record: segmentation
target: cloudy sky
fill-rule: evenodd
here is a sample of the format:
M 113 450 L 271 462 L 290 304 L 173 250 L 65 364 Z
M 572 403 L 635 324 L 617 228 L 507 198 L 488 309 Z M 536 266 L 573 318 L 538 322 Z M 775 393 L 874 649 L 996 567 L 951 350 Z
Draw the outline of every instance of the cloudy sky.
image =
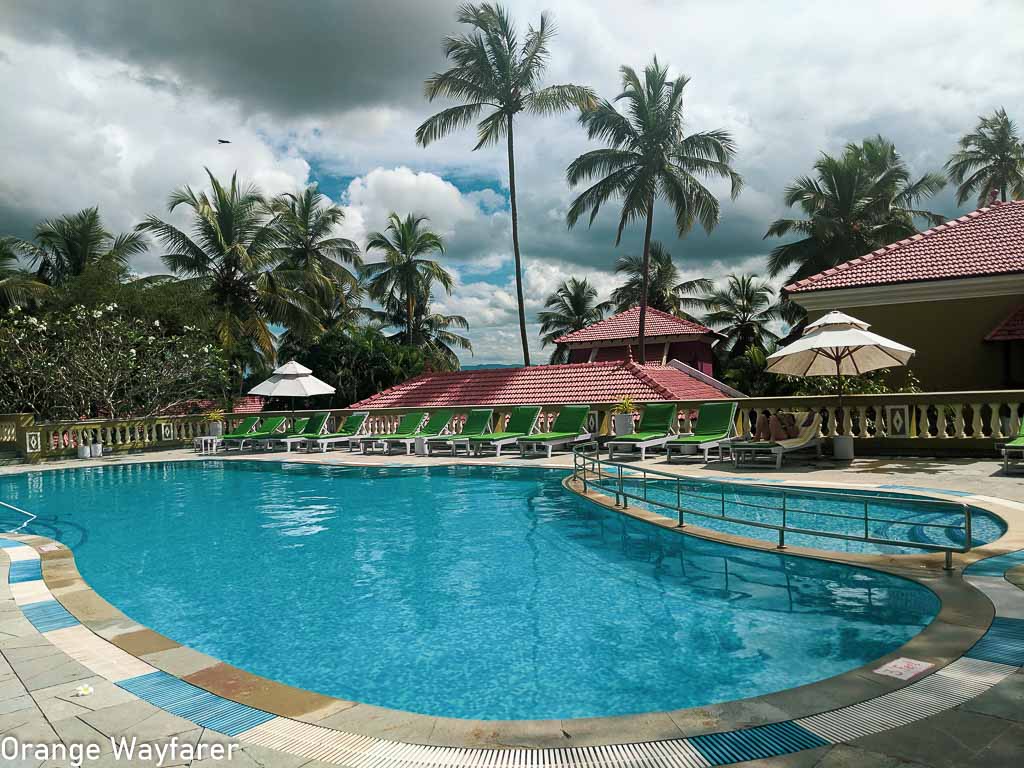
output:
M 423 78 L 445 66 L 439 41 L 457 30 L 454 0 L 324 0 L 293 3 L 270 0 L 91 0 L 84 2 L 0 0 L 0 232 L 28 235 L 37 220 L 97 204 L 109 228 L 126 231 L 148 213 L 163 213 L 171 189 L 204 183 L 204 165 L 220 176 L 236 171 L 271 194 L 313 182 L 347 209 L 346 233 L 361 242 L 392 210 L 425 213 L 450 244 L 444 263 L 458 276 L 458 287 L 439 309 L 468 316 L 476 354 L 464 363 L 514 362 L 518 356 L 504 153 L 499 148 L 474 152 L 471 130 L 420 149 L 413 130 L 433 109 L 422 97 Z M 730 129 L 740 147 L 736 166 L 747 182 L 738 201 L 724 199 L 721 225 L 709 236 L 698 230 L 679 241 L 664 210 L 656 212 L 655 232 L 688 275 L 720 277 L 731 271 L 760 271 L 772 243 L 761 240 L 769 221 L 783 214 L 782 189 L 793 177 L 808 172 L 817 154 L 880 132 L 892 139 L 916 172 L 938 169 L 978 115 L 1000 106 L 1024 121 L 1024 2 L 831 3 L 685 2 L 678 0 L 516 0 L 508 5 L 522 26 L 550 9 L 558 27 L 546 81 L 590 84 L 602 97 L 617 94 L 619 64 L 641 67 L 654 55 L 691 77 L 686 104 L 688 129 Z M 517 125 L 518 176 L 527 303 L 531 320 L 559 279 L 587 275 L 605 295 L 616 282 L 609 268 L 618 254 L 639 252 L 642 232 L 628 231 L 619 249 L 614 248 L 614 207 L 591 227 L 566 231 L 565 211 L 573 195 L 564 182 L 565 165 L 589 145 L 572 115 L 552 118 L 524 117 Z M 951 216 L 959 214 L 949 189 L 929 206 Z M 134 265 L 141 274 L 161 271 L 157 249 Z

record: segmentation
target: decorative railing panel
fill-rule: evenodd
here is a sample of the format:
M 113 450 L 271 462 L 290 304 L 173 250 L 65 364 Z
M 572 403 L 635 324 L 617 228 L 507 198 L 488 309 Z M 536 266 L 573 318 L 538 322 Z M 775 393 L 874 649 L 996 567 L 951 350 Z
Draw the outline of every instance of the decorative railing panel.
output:
M 835 437 L 841 421 L 843 434 L 850 435 L 862 445 L 861 454 L 868 451 L 994 453 L 999 442 L 1018 436 L 1024 417 L 1024 390 L 866 395 L 844 396 L 843 410 L 834 396 L 807 396 L 746 398 L 738 400 L 736 427 L 739 435 L 753 431 L 758 414 L 779 410 L 799 412 L 816 411 L 822 415 L 822 437 Z M 79 446 L 101 443 L 105 452 L 143 450 L 191 445 L 195 437 L 210 433 L 211 423 L 204 414 L 184 416 L 57 423 L 32 423 L 31 417 L 11 418 L 18 450 L 32 461 L 76 455 Z M 393 432 L 406 412 L 425 409 L 374 409 L 365 422 L 364 432 L 377 434 Z M 608 436 L 612 430 L 611 403 L 594 403 L 587 429 L 595 436 Z M 691 432 L 702 401 L 678 401 L 677 430 L 681 433 Z M 536 428 L 549 432 L 560 408 L 557 404 L 543 404 Z M 515 405 L 493 406 L 492 429 L 499 431 L 505 426 Z M 457 416 L 449 427 L 454 434 L 462 431 L 468 411 L 475 407 L 492 407 L 468 403 L 456 409 Z M 332 409 L 328 429 L 337 429 L 351 409 Z M 311 415 L 315 411 L 279 411 L 261 413 L 262 417 L 281 415 L 290 419 Z M 248 414 L 226 414 L 223 428 L 228 431 L 236 427 Z M 12 429 L 0 414 L 0 438 Z

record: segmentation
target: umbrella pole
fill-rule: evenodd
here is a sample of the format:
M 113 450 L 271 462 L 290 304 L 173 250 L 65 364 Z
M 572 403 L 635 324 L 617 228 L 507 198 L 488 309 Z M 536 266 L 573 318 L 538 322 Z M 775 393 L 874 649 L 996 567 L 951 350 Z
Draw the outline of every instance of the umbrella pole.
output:
M 844 422 L 845 422 L 843 406 L 843 377 L 841 373 L 839 358 L 836 362 L 837 372 L 838 406 L 837 420 L 838 418 L 837 430 L 838 434 L 844 435 Z

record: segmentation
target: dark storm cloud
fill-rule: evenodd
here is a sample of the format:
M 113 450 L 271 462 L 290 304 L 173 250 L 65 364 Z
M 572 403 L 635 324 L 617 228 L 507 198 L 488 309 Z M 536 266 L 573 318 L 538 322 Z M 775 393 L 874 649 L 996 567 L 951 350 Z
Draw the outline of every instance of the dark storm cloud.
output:
M 92 0 L 85 2 L 2 0 L 0 4 L 0 31 L 5 26 L 20 38 L 36 42 L 67 42 L 84 51 L 115 58 L 182 78 L 182 86 L 203 88 L 216 95 L 241 101 L 251 111 L 296 114 L 323 114 L 365 105 L 421 100 L 423 78 L 443 63 L 439 40 L 453 29 L 456 0 L 375 0 L 336 2 L 325 0 L 284 3 L 273 0 L 172 0 L 156 3 Z

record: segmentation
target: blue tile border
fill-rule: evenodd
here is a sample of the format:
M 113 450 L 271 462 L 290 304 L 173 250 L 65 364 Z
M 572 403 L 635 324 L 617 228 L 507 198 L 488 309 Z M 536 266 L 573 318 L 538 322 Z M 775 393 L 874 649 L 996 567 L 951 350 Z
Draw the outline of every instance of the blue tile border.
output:
M 8 580 L 11 584 L 42 580 L 42 565 L 41 560 L 21 560 L 19 561 L 13 561 L 10 565 Z
M 149 674 L 115 683 L 119 687 L 164 710 L 200 725 L 232 737 L 275 718 L 276 715 L 224 698 L 204 690 L 162 671 L 158 671 Z
M 711 765 L 722 765 L 777 756 L 832 744 L 791 720 L 777 723 L 738 730 L 687 737 L 687 741 L 696 748 Z
M 78 625 L 80 622 L 74 617 L 59 603 L 55 600 L 48 600 L 21 606 L 21 611 L 39 632 L 43 633 Z
M 978 641 L 964 656 L 1017 667 L 1024 666 L 1024 619 L 997 617 L 993 621 L 987 632 Z

